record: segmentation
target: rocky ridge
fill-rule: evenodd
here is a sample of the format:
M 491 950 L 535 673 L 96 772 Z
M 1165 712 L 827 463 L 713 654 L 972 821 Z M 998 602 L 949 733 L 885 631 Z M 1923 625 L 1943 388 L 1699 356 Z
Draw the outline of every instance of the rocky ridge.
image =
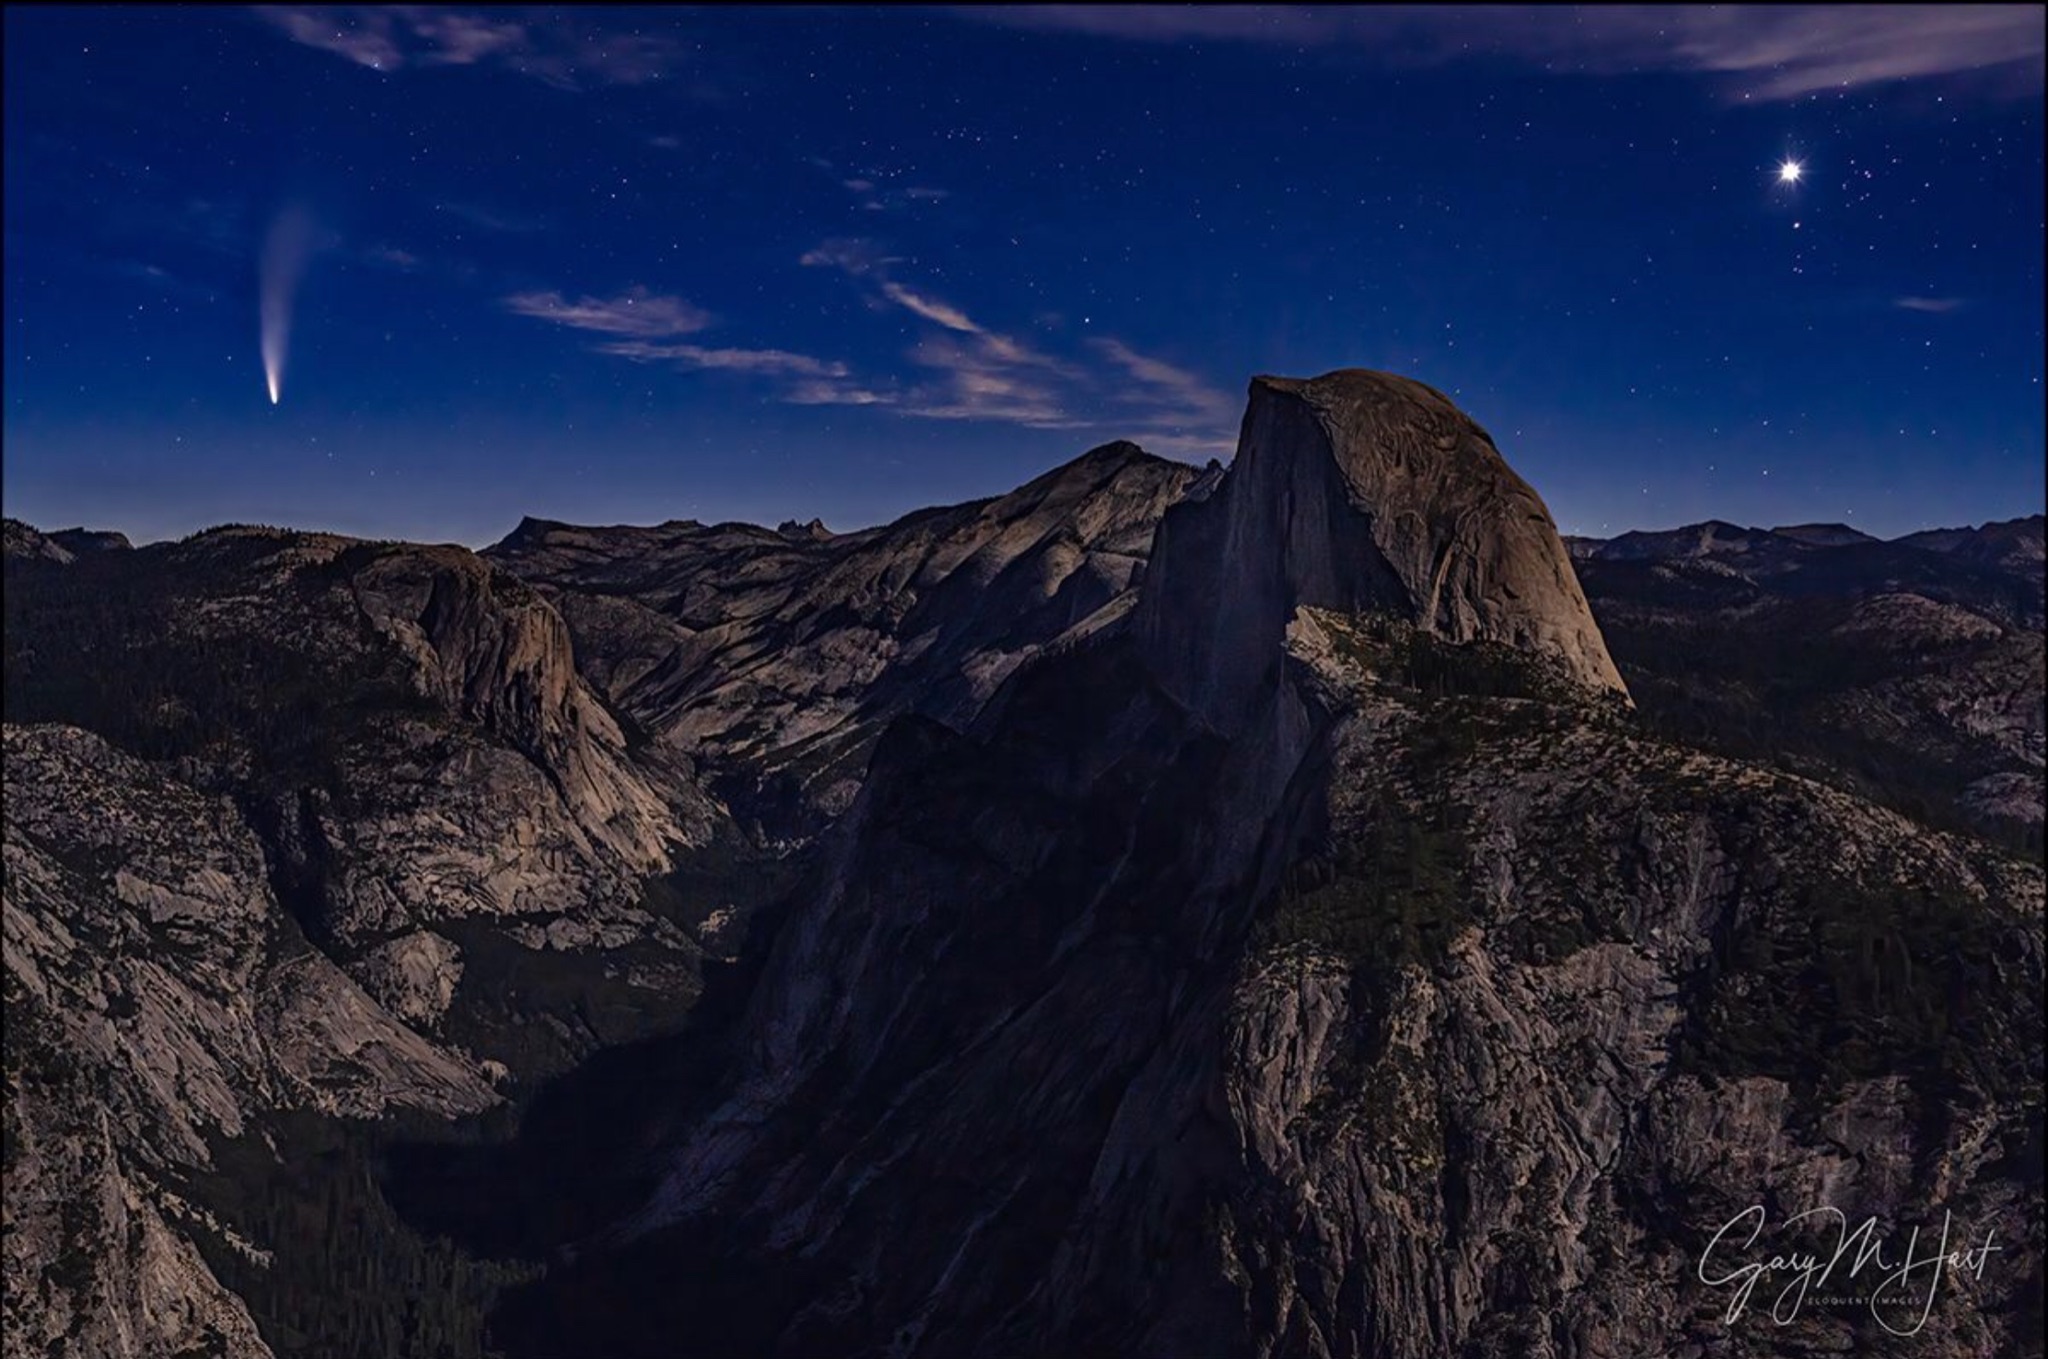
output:
M 1578 544 L 1576 568 L 1620 666 L 1648 719 L 1667 735 L 1741 758 L 1767 760 L 1947 826 L 1992 835 L 2019 849 L 2037 851 L 2041 843 L 2048 704 L 2044 704 L 2042 520 L 2039 516 L 1972 530 L 1942 530 L 1883 543 L 1866 537 L 1706 526 Z
M 703 763 L 729 797 L 784 834 L 807 834 L 850 803 L 876 736 L 892 717 L 910 712 L 964 725 L 1019 663 L 1118 617 L 1142 571 L 1157 520 L 1202 474 L 1120 442 L 1099 448 L 1001 497 L 912 514 L 883 527 L 835 536 L 818 525 L 777 529 L 681 522 L 650 528 L 582 528 L 529 520 L 484 555 L 544 591 L 569 621 L 586 675 L 653 740 Z
M 641 910 L 642 883 L 712 836 L 718 812 L 695 788 L 688 763 L 655 752 L 630 756 L 617 721 L 576 672 L 567 629 L 554 609 L 522 583 L 462 549 L 364 543 L 328 535 L 228 528 L 169 545 L 15 569 L 9 580 L 10 720 L 66 721 L 101 731 L 133 751 L 169 761 L 193 786 L 234 796 L 267 846 L 269 874 L 308 935 L 389 1004 L 432 1024 L 453 996 L 461 955 L 449 933 L 476 921 L 529 947 L 570 949 L 649 940 L 684 958 L 695 948 L 680 928 Z
M 1437 512 L 1427 486 L 1458 487 L 1464 440 L 1439 441 L 1435 411 L 1400 431 L 1419 519 L 1385 552 L 1333 467 L 1331 421 L 1258 408 L 1301 389 L 1255 393 L 1246 451 L 1207 500 L 1168 516 L 1132 630 L 1092 638 L 1017 672 L 964 735 L 916 718 L 895 723 L 784 926 L 711 1089 L 676 1092 L 650 1125 L 652 1187 L 585 1233 L 507 1319 L 535 1355 L 578 1338 L 622 1355 L 663 1353 L 676 1333 L 748 1354 L 1754 1355 L 1839 1350 L 1867 1341 L 1877 1323 L 1852 1309 L 1815 1308 L 1791 1328 L 1737 1322 L 1693 1269 L 1702 1240 L 1758 1194 L 1793 1211 L 1820 1201 L 1897 1229 L 1942 1208 L 2014 1245 L 1998 1273 L 1944 1295 L 1919 1343 L 1924 1353 L 1993 1356 L 2039 1332 L 2041 1185 L 2012 1159 L 2041 1136 L 2042 872 L 1968 838 L 1941 835 L 1819 784 L 1661 743 L 1612 700 L 1553 534 L 1508 557 L 1528 573 L 1447 570 L 1515 601 L 1497 620 L 1481 587 L 1447 610 L 1413 588 L 1436 523 L 1483 542 L 1491 525 Z M 1317 379 L 1338 411 L 1413 403 L 1410 385 L 1355 371 Z M 1226 544 L 1248 566 L 1235 600 L 1200 591 Z
M 1202 473 L 1111 444 L 1003 496 L 845 535 L 811 524 L 585 529 L 531 520 L 487 554 L 240 527 L 149 548 L 7 522 L 8 821 L 9 1343 L 31 1353 L 479 1351 L 483 1307 L 514 1270 L 473 1258 L 563 1248 L 548 1278 L 501 1309 L 498 1338 L 525 1355 L 670 1353 L 678 1333 L 717 1353 L 1518 1354 L 1810 1354 L 1871 1342 L 1866 1316 L 1818 1308 L 1792 1329 L 1727 1323 L 1725 1297 L 1688 1282 L 1700 1233 L 1757 1194 L 1878 1214 L 1888 1232 L 1942 1207 L 2020 1247 L 1941 1303 L 1921 1353 L 2004 1354 L 2039 1330 L 2041 1185 L 2015 1168 L 2040 1141 L 2040 871 L 1976 838 L 1936 831 L 1943 810 L 2038 805 L 2038 519 L 1879 545 L 1837 525 L 1690 535 L 1611 557 L 1575 541 L 1576 580 L 1544 510 L 1471 421 L 1419 383 L 1357 371 L 1255 382 L 1238 465 Z M 422 1212 L 411 1231 L 367 1187 L 398 1129 L 427 1134 L 594 1054 L 525 1111 L 518 1142 L 422 1161 L 477 1221 Z M 1737 749 L 1757 721 L 1805 722 L 1826 707 L 1909 762 Z M 1734 654 L 1754 670 L 1688 727 L 1680 680 Z M 783 870 L 749 836 L 798 845 L 823 826 L 805 883 L 759 916 Z M 1926 767 L 1956 786 L 1913 806 Z
M 682 1024 L 704 963 L 698 925 L 728 904 L 717 882 L 655 895 L 649 887 L 709 848 L 723 821 L 682 760 L 658 751 L 630 755 L 618 723 L 577 672 L 561 617 L 534 591 L 462 549 L 364 543 L 328 535 L 233 527 L 146 549 L 53 553 L 12 532 L 7 567 L 7 939 L 10 1229 L 9 1354 L 168 1353 L 207 1343 L 260 1353 L 251 1325 L 292 1354 L 395 1346 L 405 1288 L 444 1271 L 436 1317 L 475 1346 L 487 1284 L 405 1231 L 367 1189 L 367 1127 L 444 1126 L 544 1080 L 597 1048 Z M 338 1286 L 321 1264 L 352 1250 L 390 1278 Z M 300 1241 L 308 1213 L 349 1227 Z M 15 1184 L 37 1184 L 36 1207 L 15 1215 Z
M 8 1181 L 6 1354 L 40 1356 L 52 1352 L 145 1356 L 193 1351 L 269 1355 L 242 1300 L 219 1282 L 195 1237 L 257 1258 L 295 1243 L 250 1241 L 193 1200 L 187 1178 L 212 1166 L 219 1143 L 253 1134 L 284 1109 L 366 1120 L 403 1106 L 445 1119 L 486 1108 L 500 1099 L 480 1064 L 422 1038 L 304 939 L 267 887 L 262 850 L 230 800 L 203 795 L 73 727 L 6 728 L 5 884 Z

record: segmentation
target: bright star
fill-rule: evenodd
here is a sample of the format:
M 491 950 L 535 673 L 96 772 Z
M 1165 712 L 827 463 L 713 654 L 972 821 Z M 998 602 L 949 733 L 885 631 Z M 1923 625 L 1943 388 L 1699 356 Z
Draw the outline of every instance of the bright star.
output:
M 1804 166 L 1799 162 L 1788 158 L 1778 166 L 1778 181 L 1783 184 L 1796 184 L 1802 178 Z

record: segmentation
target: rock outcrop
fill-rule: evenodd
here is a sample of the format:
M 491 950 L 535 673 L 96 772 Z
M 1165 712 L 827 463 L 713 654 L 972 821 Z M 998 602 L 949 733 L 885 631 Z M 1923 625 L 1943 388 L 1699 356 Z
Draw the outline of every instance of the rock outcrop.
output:
M 1814 547 L 1837 547 L 1877 541 L 1873 536 L 1842 523 L 1812 523 L 1776 527 L 1770 531 L 1780 537 Z
M 546 1276 L 503 1301 L 493 1343 L 516 1354 L 820 1356 L 1757 1356 L 1849 1352 L 1889 1338 L 1871 1309 L 1816 1298 L 1784 1325 L 1698 1276 L 1705 1240 L 1752 1204 L 1870 1216 L 1895 1255 L 1914 1226 L 1998 1243 L 1985 1269 L 1945 1274 L 1911 1349 L 1931 1357 L 2025 1354 L 2041 1333 L 2042 870 L 2003 829 L 2040 794 L 2039 520 L 1877 544 L 1838 526 L 1703 531 L 1569 547 L 1479 428 L 1419 383 L 1355 371 L 1255 382 L 1237 463 L 1200 472 L 1110 444 L 1003 496 L 839 535 L 813 523 L 586 529 L 532 520 L 487 554 L 240 527 L 142 548 L 7 523 L 7 1355 L 477 1353 L 491 1296 L 524 1271 L 477 1259 L 556 1254 Z M 452 1123 L 521 1098 L 517 1141 L 464 1150 Z M 1855 738 L 1781 758 L 1794 729 Z
M 1657 741 L 1626 707 L 1546 517 L 1445 402 L 1396 379 L 1346 374 L 1256 387 L 1240 458 L 1206 500 L 1168 515 L 1132 630 L 1097 634 L 1017 670 L 965 735 L 924 719 L 897 721 L 792 910 L 712 1086 L 675 1090 L 619 1181 L 633 1208 L 574 1238 L 547 1281 L 507 1308 L 505 1327 L 535 1356 L 577 1344 L 620 1355 L 665 1355 L 683 1333 L 710 1351 L 765 1355 L 1594 1356 L 1844 1351 L 1879 1325 L 1867 1309 L 1818 1302 L 1791 1326 L 1742 1315 L 1697 1270 L 1701 1245 L 1750 1203 L 1873 1217 L 1886 1237 L 1943 1217 L 2012 1247 L 1997 1270 L 1948 1281 L 1916 1343 L 1930 1355 L 2003 1355 L 2039 1329 L 2041 1183 L 2009 1156 L 2041 1135 L 2041 869 L 1813 783 Z
M 495 941 L 571 953 L 625 945 L 669 954 L 666 974 L 647 957 L 639 971 L 669 1010 L 675 989 L 689 990 L 697 953 L 683 926 L 642 909 L 643 884 L 709 841 L 720 818 L 685 762 L 656 751 L 631 754 L 617 721 L 577 672 L 568 630 L 556 610 L 531 588 L 463 549 L 368 543 L 327 535 L 232 527 L 141 550 L 96 553 L 15 573 L 8 591 L 9 718 L 86 725 L 136 753 L 170 762 L 190 784 L 233 798 L 266 846 L 265 875 L 316 945 L 388 1002 L 432 1027 L 470 994 L 495 1011 L 490 976 L 462 966 L 469 943 Z M 515 1054 L 472 1034 L 490 1056 L 520 1067 Z
M 4 559 L 8 568 L 35 562 L 63 564 L 74 560 L 74 554 L 28 524 L 8 517 L 4 522 L 4 539 L 0 539 L 0 544 L 4 544 Z
M 1489 436 L 1438 392 L 1411 380 L 1355 368 L 1308 379 L 1255 378 L 1237 457 L 1216 494 L 1171 511 L 1160 531 L 1153 581 L 1141 601 L 1137 625 L 1165 687 L 1214 721 L 1244 708 L 1249 694 L 1271 682 L 1286 625 L 1301 606 L 1386 614 L 1452 643 L 1490 642 L 1539 656 L 1567 680 L 1590 690 L 1626 695 L 1546 507 L 1495 449 Z
M 667 877 L 707 855 L 744 875 L 745 857 L 684 759 L 638 748 L 576 669 L 567 626 L 539 593 L 463 549 L 360 542 L 334 536 L 231 527 L 144 549 L 10 555 L 6 596 L 7 706 L 9 725 L 7 876 L 10 1083 L 52 1064 L 58 1073 L 19 1102 L 20 1127 L 58 1218 L 26 1220 L 6 1276 L 37 1319 L 26 1331 L 83 1353 L 175 1353 L 217 1331 L 231 1353 L 249 1324 L 283 1354 L 398 1352 L 432 1331 L 464 1353 L 476 1347 L 489 1274 L 403 1227 L 369 1187 L 369 1127 L 438 1126 L 525 1092 L 599 1048 L 684 1024 L 702 980 L 701 923 L 731 909 L 734 872 L 695 872 L 684 888 Z M 87 1278 L 47 1250 L 99 1250 L 106 1267 Z M 38 1033 L 51 1058 L 17 1057 L 16 1032 Z M 80 1204 L 126 1204 L 126 1227 L 104 1212 L 84 1225 Z M 136 1340 L 84 1339 L 87 1315 Z
M 1580 545 L 1576 564 L 1583 586 L 1645 719 L 1665 734 L 1740 758 L 1764 760 L 1874 799 L 1944 827 L 1970 829 L 2032 853 L 2041 845 L 2048 736 L 2039 517 L 1969 530 L 1938 530 L 1883 543 L 1835 526 L 1743 531 L 1713 524 Z
M 293 1241 L 252 1242 L 192 1198 L 187 1179 L 211 1167 L 222 1142 L 256 1135 L 286 1110 L 368 1119 L 403 1108 L 447 1118 L 489 1107 L 500 1098 L 477 1063 L 427 1040 L 377 1003 L 305 938 L 268 889 L 262 850 L 228 799 L 205 796 L 76 728 L 5 728 L 5 912 L 7 1217 L 5 1355 L 152 1356 L 193 1352 L 269 1355 L 242 1300 L 215 1278 L 208 1252 L 235 1251 L 256 1262 Z
M 2037 515 L 1963 528 L 1929 530 L 1905 536 L 1900 543 L 1946 555 L 1961 561 L 2040 576 L 2044 560 L 2048 558 L 2048 517 Z
M 1019 663 L 1120 618 L 1144 564 L 1159 517 L 1203 474 L 1122 443 L 1103 446 L 999 498 L 918 512 L 883 527 L 834 536 L 817 524 L 769 530 L 748 525 L 673 523 L 650 528 L 581 528 L 529 520 L 485 556 L 544 590 L 568 620 L 585 673 L 613 704 L 661 744 L 701 762 L 728 796 L 779 835 L 806 835 L 849 804 L 877 736 L 890 719 L 909 712 L 964 726 Z
M 54 531 L 47 536 L 51 542 L 76 556 L 103 551 L 123 551 L 131 549 L 132 545 L 126 535 L 118 532 L 75 527 L 70 529 Z

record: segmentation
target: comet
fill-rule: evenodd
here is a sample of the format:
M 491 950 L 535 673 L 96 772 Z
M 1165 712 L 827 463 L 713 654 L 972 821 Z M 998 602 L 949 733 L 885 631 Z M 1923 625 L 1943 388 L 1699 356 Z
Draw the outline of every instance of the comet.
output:
M 261 350 L 269 398 L 273 405 L 280 403 L 289 348 L 295 294 L 316 243 L 317 228 L 311 213 L 299 205 L 282 209 L 267 231 L 259 260 L 259 315 Z

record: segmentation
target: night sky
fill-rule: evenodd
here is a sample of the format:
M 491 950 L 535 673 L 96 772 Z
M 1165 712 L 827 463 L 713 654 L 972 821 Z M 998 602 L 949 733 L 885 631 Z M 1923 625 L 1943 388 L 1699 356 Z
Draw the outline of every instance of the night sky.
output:
M 2043 508 L 2043 15 L 2040 6 L 1692 11 L 1183 9 L 604 11 L 325 8 L 5 11 L 5 511 L 44 527 L 107 526 L 148 541 L 231 520 L 483 545 L 529 514 L 577 522 L 821 518 L 840 530 L 1001 490 L 1117 436 L 1192 462 L 1230 454 L 1248 376 L 1360 365 L 1407 373 L 1451 393 L 1545 497 L 1566 531 L 1600 534 L 1718 517 L 1756 525 L 1839 519 L 1882 535 L 2037 512 Z M 280 400 L 267 392 L 265 318 Z

